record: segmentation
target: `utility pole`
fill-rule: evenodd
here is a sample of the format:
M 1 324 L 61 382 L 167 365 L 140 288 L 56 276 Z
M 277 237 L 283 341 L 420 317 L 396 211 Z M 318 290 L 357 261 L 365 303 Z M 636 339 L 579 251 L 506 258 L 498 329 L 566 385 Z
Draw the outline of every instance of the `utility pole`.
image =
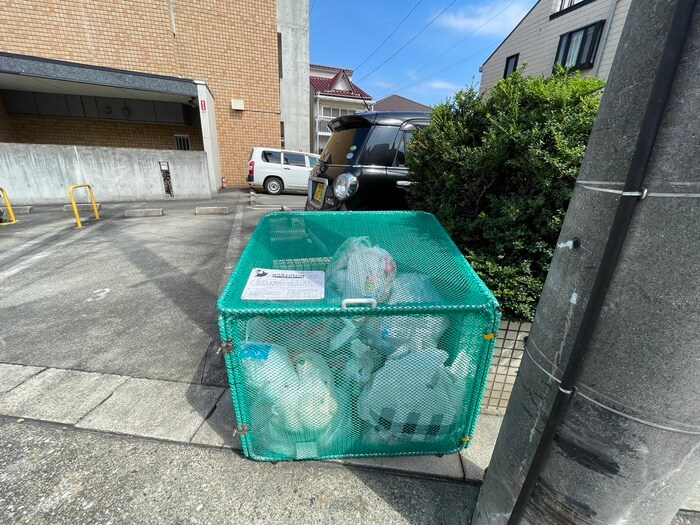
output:
M 632 1 L 603 99 L 526 346 L 525 354 L 473 518 L 473 524 L 612 524 L 657 525 L 668 523 L 700 480 L 700 88 L 700 11 L 695 0 Z

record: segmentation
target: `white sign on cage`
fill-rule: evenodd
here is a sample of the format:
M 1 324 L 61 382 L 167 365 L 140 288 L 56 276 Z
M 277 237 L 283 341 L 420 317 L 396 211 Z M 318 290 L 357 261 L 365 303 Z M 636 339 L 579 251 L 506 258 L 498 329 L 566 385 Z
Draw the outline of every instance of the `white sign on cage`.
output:
M 324 298 L 325 286 L 325 271 L 297 271 L 254 268 L 251 272 L 241 297 L 245 300 L 265 300 L 276 301 L 299 300 L 319 300 Z

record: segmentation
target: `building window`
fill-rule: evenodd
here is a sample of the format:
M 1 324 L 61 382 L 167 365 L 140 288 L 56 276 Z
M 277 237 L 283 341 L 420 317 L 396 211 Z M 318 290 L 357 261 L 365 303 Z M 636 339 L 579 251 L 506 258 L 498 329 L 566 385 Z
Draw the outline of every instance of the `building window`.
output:
M 560 10 L 563 10 L 573 6 L 583 1 L 584 0 L 562 0 L 561 3 Z
M 278 56 L 278 60 L 279 78 L 283 78 L 283 74 L 282 51 L 282 35 L 281 33 L 277 33 L 277 38 Z
M 512 74 L 517 68 L 519 54 L 515 54 L 507 58 L 504 73 L 503 78 L 506 78 Z
M 190 144 L 190 140 L 189 135 L 174 135 L 175 150 L 191 150 Z
M 551 14 L 549 18 L 552 20 L 573 11 L 583 7 L 597 0 L 556 0 L 553 4 L 553 10 L 557 10 Z
M 280 121 L 280 129 L 281 143 L 281 147 L 284 148 L 285 146 L 285 129 L 284 122 L 282 121 Z
M 322 115 L 325 117 L 330 117 L 334 118 L 340 116 L 340 111 L 338 108 L 324 107 L 322 109 Z
M 556 56 L 555 64 L 561 64 L 565 69 L 580 70 L 592 68 L 603 27 L 605 21 L 600 21 L 583 28 L 561 35 Z
M 330 117 L 334 118 L 339 116 L 343 116 L 350 115 L 357 113 L 357 110 L 345 109 L 334 108 L 328 107 L 322 107 L 322 117 Z

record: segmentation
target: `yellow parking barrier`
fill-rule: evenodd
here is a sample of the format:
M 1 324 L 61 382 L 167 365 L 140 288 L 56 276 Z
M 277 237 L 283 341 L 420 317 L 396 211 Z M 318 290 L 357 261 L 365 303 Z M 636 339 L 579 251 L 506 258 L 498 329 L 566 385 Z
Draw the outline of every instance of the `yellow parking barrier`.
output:
M 0 186 L 0 194 L 2 194 L 3 199 L 9 215 L 10 222 L 0 222 L 0 226 L 6 226 L 14 224 L 18 222 L 15 217 L 9 198 L 6 191 Z
M 80 184 L 76 185 L 69 186 L 70 199 L 71 199 L 72 206 L 76 220 L 77 228 L 83 228 L 80 218 L 74 194 L 75 189 L 84 187 L 88 189 L 89 194 L 93 209 L 96 221 L 100 219 L 98 210 L 93 191 L 91 185 L 87 184 Z

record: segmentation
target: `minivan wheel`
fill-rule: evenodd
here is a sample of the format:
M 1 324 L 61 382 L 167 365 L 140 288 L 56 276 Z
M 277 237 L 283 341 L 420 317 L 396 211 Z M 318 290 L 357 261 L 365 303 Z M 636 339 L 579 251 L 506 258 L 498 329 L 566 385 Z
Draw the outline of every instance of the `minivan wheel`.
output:
M 264 185 L 265 191 L 269 194 L 273 195 L 277 195 L 281 193 L 283 189 L 282 181 L 278 178 L 274 177 L 270 177 L 264 181 Z

